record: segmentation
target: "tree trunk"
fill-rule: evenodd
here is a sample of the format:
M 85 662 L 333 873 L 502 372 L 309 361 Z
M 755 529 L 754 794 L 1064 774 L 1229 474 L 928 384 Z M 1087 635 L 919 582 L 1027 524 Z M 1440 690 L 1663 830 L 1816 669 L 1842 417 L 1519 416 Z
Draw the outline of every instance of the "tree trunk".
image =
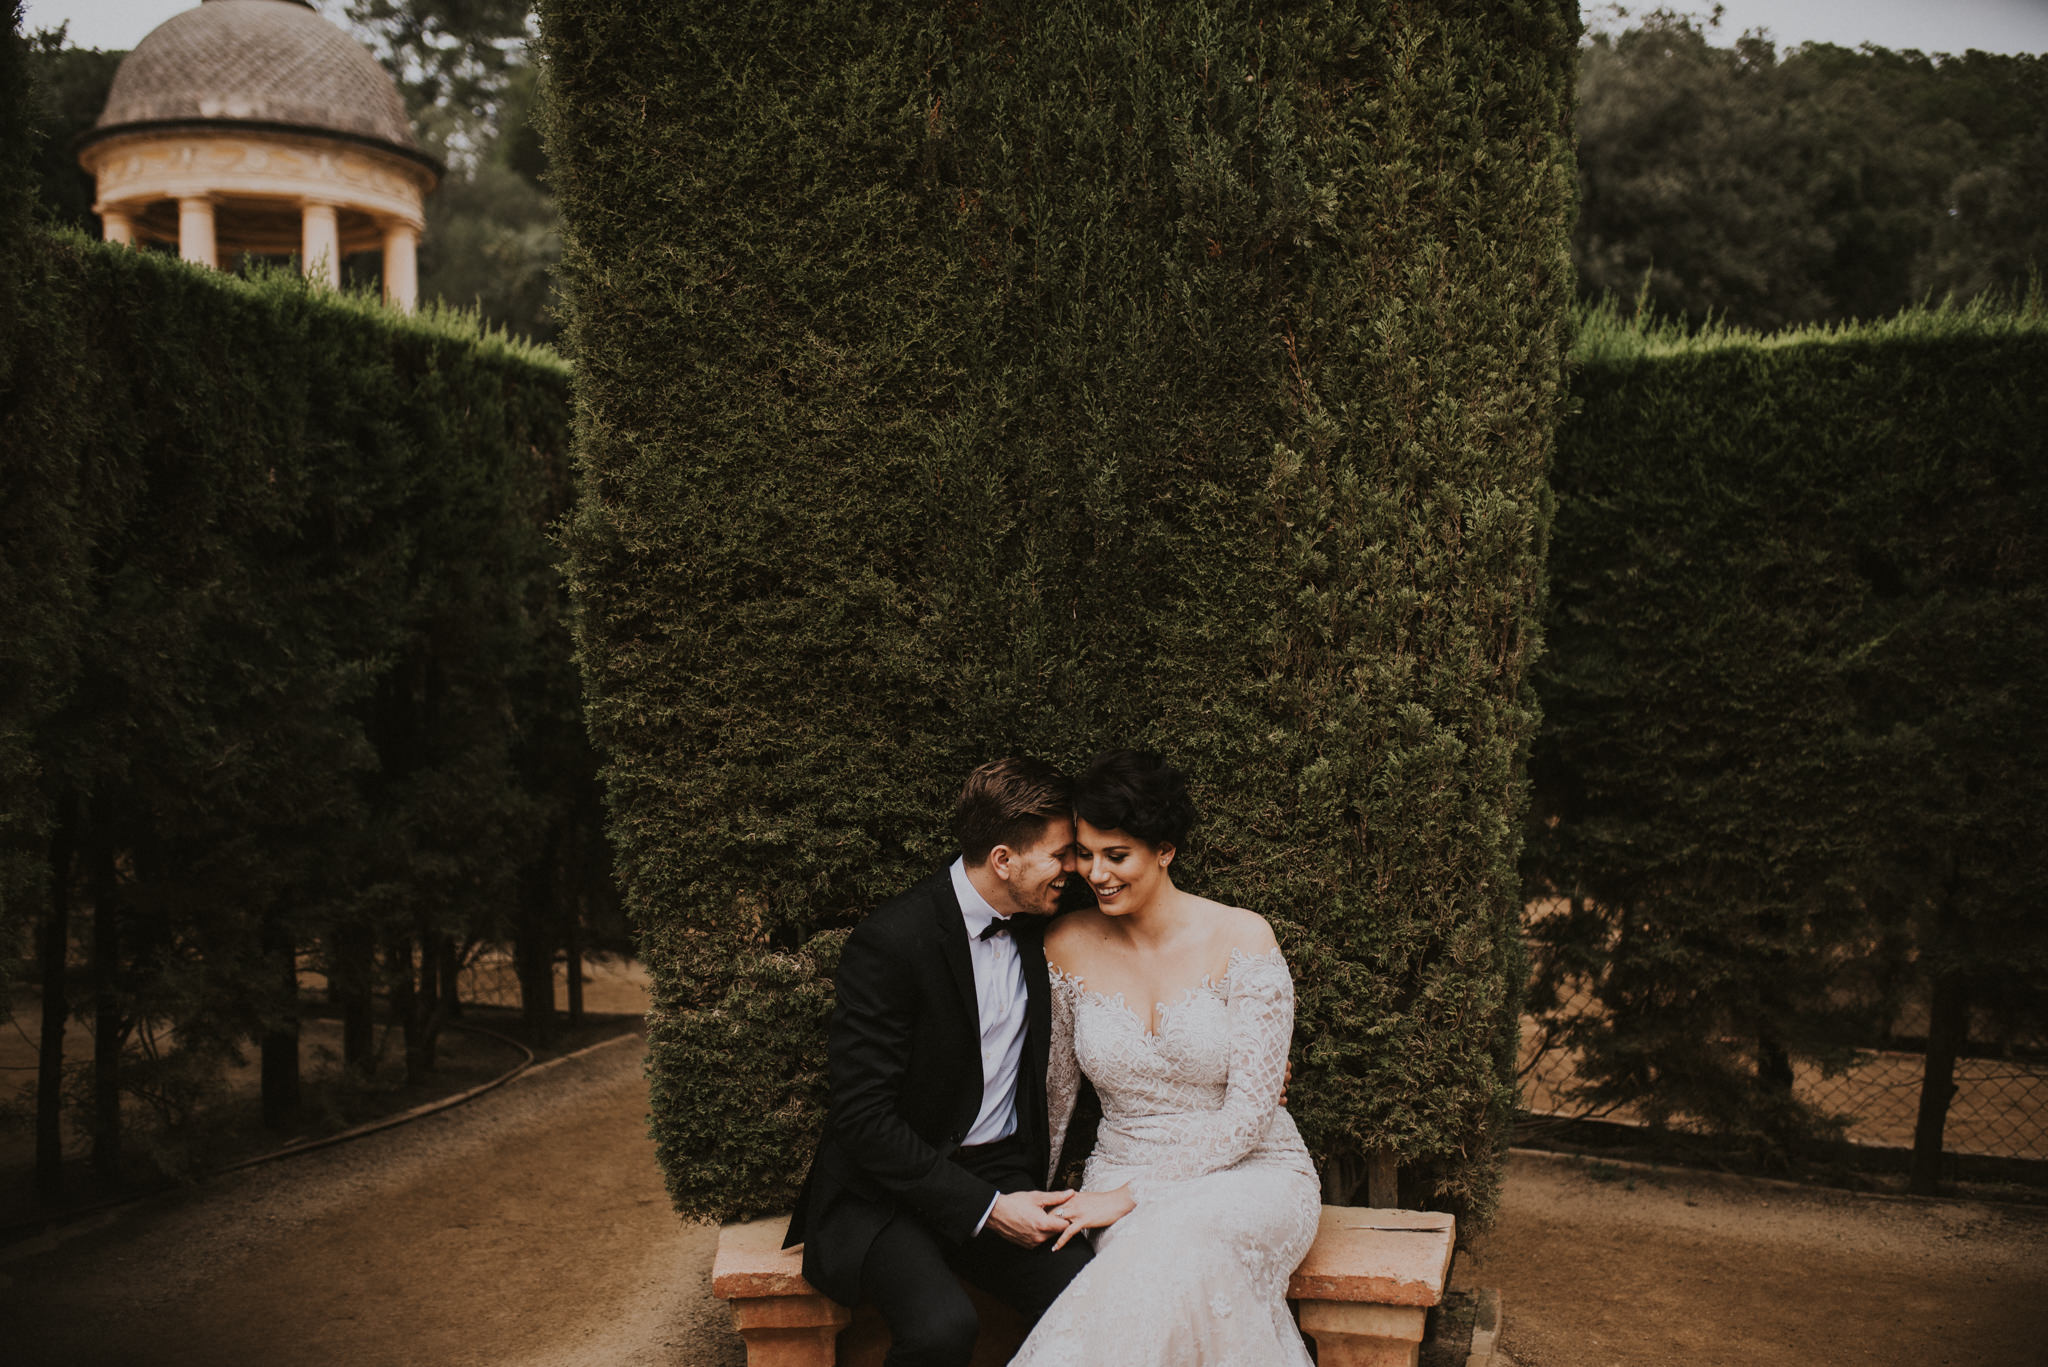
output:
M 1962 973 L 1953 970 L 1936 973 L 1932 986 L 1924 1068 L 1909 1175 L 1909 1192 L 1919 1195 L 1936 1195 L 1940 1184 L 1946 1116 L 1956 1090 L 1954 1079 L 1956 1061 L 1967 1034 L 1969 1014 L 1968 994 Z
M 387 963 L 393 1013 L 400 1022 L 404 1044 L 406 1080 L 409 1084 L 423 1081 L 428 1071 L 428 1063 L 423 1051 L 424 1044 L 417 999 L 413 942 L 411 936 L 401 935 L 393 938 L 387 949 Z
M 1367 1185 L 1369 1193 L 1368 1203 L 1370 1207 L 1385 1209 L 1398 1208 L 1400 1204 L 1398 1176 L 1399 1168 L 1393 1152 L 1386 1148 L 1378 1148 L 1369 1156 Z
M 548 857 L 538 858 L 521 872 L 521 911 L 514 946 L 515 966 L 520 988 L 522 1016 L 531 1043 L 538 1047 L 551 1043 L 554 1035 L 554 938 L 550 933 L 552 852 Z
M 369 934 L 359 926 L 339 926 L 330 935 L 330 995 L 342 1008 L 343 1066 L 367 1078 L 376 1068 L 374 1017 L 374 950 Z
M 413 1008 L 418 1018 L 418 1055 L 422 1072 L 432 1072 L 438 1064 L 438 1039 L 451 1013 L 452 1000 L 441 991 L 445 980 L 443 969 L 444 959 L 453 953 L 450 936 L 427 929 L 423 915 L 416 920 L 419 948 L 419 990 Z
M 62 1081 L 65 1031 L 70 1011 L 67 992 L 75 826 L 68 804 L 61 810 L 50 853 L 50 903 L 39 942 L 39 964 L 42 999 L 37 1088 L 35 1187 L 39 1197 L 49 1202 L 60 1198 L 63 1190 Z
M 581 907 L 566 922 L 567 942 L 565 949 L 568 1022 L 570 1030 L 580 1028 L 584 1022 L 584 997 Z
M 1362 1180 L 1360 1173 L 1361 1161 L 1351 1155 L 1333 1154 L 1322 1166 L 1323 1204 L 1341 1206 L 1350 1204 Z
M 296 946 L 282 927 L 280 915 L 274 913 L 264 919 L 265 948 L 275 974 L 276 1014 L 261 1038 L 261 1109 L 264 1126 L 275 1129 L 284 1127 L 295 1116 L 301 1104 L 300 1039 Z
M 94 1168 L 103 1178 L 118 1178 L 121 1166 L 121 1059 L 126 1032 L 120 995 L 120 920 L 113 855 L 101 831 L 93 855 L 93 914 L 92 969 L 94 1000 L 94 1069 L 91 1156 Z
M 445 1018 L 459 1018 L 463 1012 L 459 994 L 460 984 L 461 954 L 452 936 L 441 936 L 438 964 L 440 979 L 439 997 Z

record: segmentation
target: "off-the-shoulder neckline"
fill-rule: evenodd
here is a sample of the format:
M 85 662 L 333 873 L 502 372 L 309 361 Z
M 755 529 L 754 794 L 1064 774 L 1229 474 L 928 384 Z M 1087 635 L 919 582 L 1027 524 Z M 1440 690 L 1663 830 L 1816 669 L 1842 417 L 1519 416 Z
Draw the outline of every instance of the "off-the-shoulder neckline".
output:
M 1278 961 L 1285 965 L 1281 950 L 1277 947 L 1253 954 L 1235 946 L 1229 951 L 1224 972 L 1219 976 L 1213 973 L 1182 989 L 1174 999 L 1155 1001 L 1152 1005 L 1151 1028 L 1143 1028 L 1147 1025 L 1126 1002 L 1124 993 L 1104 994 L 1088 988 L 1083 976 L 1069 973 L 1048 961 L 1048 970 L 1055 987 L 1063 980 L 1084 996 L 1124 1011 L 1139 1025 L 1146 1038 L 1155 1040 L 1164 1028 L 1166 1012 L 1185 1006 L 1199 992 L 1216 992 L 1228 998 L 1227 986 L 1243 966 Z

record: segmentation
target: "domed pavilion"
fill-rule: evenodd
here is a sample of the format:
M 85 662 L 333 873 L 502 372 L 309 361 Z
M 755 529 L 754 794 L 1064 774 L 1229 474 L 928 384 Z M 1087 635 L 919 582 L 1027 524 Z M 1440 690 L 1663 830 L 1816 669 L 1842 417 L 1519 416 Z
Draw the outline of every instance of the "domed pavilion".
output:
M 204 0 L 151 31 L 121 63 L 98 123 L 80 140 L 79 161 L 97 180 L 96 205 L 106 240 L 175 242 L 183 259 L 214 267 L 245 252 L 297 256 L 306 275 L 338 287 L 344 254 L 379 249 L 386 300 L 409 311 L 417 299 L 417 251 L 425 195 L 438 182 L 440 166 L 418 148 L 395 84 L 366 48 L 298 0 Z

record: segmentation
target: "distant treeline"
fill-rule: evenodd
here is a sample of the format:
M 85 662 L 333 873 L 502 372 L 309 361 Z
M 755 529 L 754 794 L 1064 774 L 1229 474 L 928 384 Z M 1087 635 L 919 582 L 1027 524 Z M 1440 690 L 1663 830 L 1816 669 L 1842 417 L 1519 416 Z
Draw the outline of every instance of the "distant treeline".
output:
M 1760 328 L 1890 315 L 1924 300 L 2016 289 L 2048 260 L 2048 60 L 2036 55 L 1931 55 L 1817 45 L 1783 52 L 1757 39 L 1724 40 L 1687 19 L 1652 13 L 1622 33 L 1593 35 L 1580 47 L 1578 130 L 1581 208 L 1572 243 L 1583 298 L 1647 296 L 1660 315 Z M 422 252 L 422 288 L 532 337 L 551 338 L 559 325 L 546 276 L 561 251 L 541 147 L 532 125 L 537 73 L 522 41 L 527 9 L 522 0 L 356 0 L 345 10 L 400 82 L 423 140 L 452 159 L 450 176 L 431 201 Z M 43 182 L 48 215 L 96 233 L 89 180 L 77 167 L 69 142 L 101 109 L 119 55 L 80 51 L 46 34 L 32 57 L 43 88 Z
M 159 256 L 32 230 L 8 243 L 0 351 L 0 944 L 40 988 L 39 1176 L 56 1186 L 66 1110 L 88 1117 L 96 1167 L 118 1172 L 134 1101 L 173 1133 L 243 1049 L 260 1050 L 265 1119 L 282 1123 L 298 1102 L 300 971 L 323 973 L 350 1067 L 371 1066 L 378 1020 L 402 1032 L 408 1077 L 431 1068 L 462 960 L 482 943 L 513 943 L 530 1024 L 543 1035 L 552 1023 L 553 963 L 615 911 L 555 553 L 545 528 L 567 505 L 568 372 L 552 355 L 480 336 L 463 319 L 405 318 L 368 302 L 315 292 L 291 276 L 244 282 Z M 66 1057 L 63 1026 L 73 1016 L 92 1022 L 91 1058 Z
M 1915 312 L 1875 325 L 1770 336 L 1633 324 L 1602 310 L 1581 327 L 1574 415 L 1560 431 L 1545 652 L 1535 672 L 1545 718 L 1531 758 L 1534 798 L 1524 863 L 1538 970 L 1530 1011 L 1580 1055 L 1581 1097 L 1736 1142 L 1780 1162 L 1834 1125 L 1794 1096 L 1794 1064 L 1834 1067 L 1901 1034 L 1924 1035 L 1926 1058 L 1914 1158 L 1915 1189 L 1934 1189 L 1957 1056 L 1967 1045 L 2000 1053 L 2048 1039 L 2048 922 L 2038 910 L 2048 874 L 2048 440 L 2048 316 L 2038 295 L 2024 307 Z
M 1709 316 L 1754 329 L 1890 316 L 1927 299 L 2017 292 L 2048 260 L 2048 58 L 1970 53 L 1953 57 L 1812 44 L 1782 54 L 1757 37 L 1718 47 L 1690 20 L 1654 15 L 1619 36 L 1597 35 L 1582 49 L 1579 88 L 1580 215 L 1573 241 L 1582 297 L 1642 297 L 1659 314 L 1700 323 Z

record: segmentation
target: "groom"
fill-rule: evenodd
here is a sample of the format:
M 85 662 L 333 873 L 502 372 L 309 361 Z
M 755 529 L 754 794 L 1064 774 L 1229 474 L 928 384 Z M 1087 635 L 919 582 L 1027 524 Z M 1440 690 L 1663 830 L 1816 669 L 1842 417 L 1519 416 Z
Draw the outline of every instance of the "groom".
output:
M 803 1274 L 814 1287 L 844 1304 L 874 1303 L 892 1336 L 888 1367 L 966 1367 L 976 1342 L 978 1315 L 957 1278 L 964 1278 L 1035 1321 L 1091 1256 L 1083 1239 L 1054 1252 L 1050 1243 L 1067 1226 L 1047 1210 L 1073 1193 L 1038 1191 L 1050 1164 L 1046 1090 L 1051 1005 L 1041 934 L 1074 863 L 1068 780 L 1044 762 L 1009 757 L 983 765 L 968 777 L 953 814 L 960 857 L 877 909 L 851 933 L 838 969 L 828 1042 L 830 1106 L 823 1138 L 798 1198 L 784 1246 L 804 1243 Z

